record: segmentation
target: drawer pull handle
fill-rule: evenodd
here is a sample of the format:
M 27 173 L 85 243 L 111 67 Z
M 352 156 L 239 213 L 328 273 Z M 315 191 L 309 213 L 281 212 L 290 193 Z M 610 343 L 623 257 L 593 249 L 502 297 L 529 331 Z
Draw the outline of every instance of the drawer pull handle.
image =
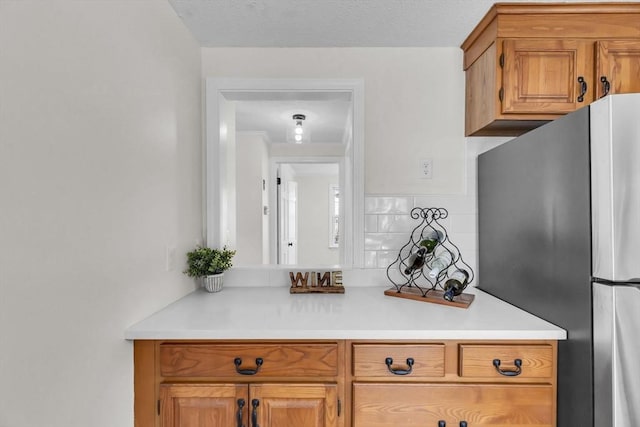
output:
M 504 370 L 499 367 L 501 363 L 500 359 L 494 359 L 493 364 L 496 369 L 498 373 L 504 376 L 517 376 L 521 374 L 522 370 L 522 360 L 520 359 L 516 359 L 514 360 L 514 364 L 516 368 L 515 370 Z
M 459 426 L 460 427 L 468 427 L 468 423 L 465 421 L 460 421 Z
M 238 399 L 237 402 L 238 409 L 236 417 L 237 421 L 237 427 L 244 427 L 243 423 L 242 422 L 242 415 L 243 409 L 245 405 L 245 400 L 243 399 Z
M 406 359 L 406 363 L 408 367 L 408 369 L 394 369 L 390 366 L 393 364 L 393 360 L 390 356 L 385 359 L 385 364 L 386 364 L 389 371 L 390 372 L 395 375 L 407 375 L 411 373 L 414 362 L 414 358 L 408 358 Z
M 257 409 L 259 405 L 259 400 L 257 399 L 253 399 L 251 403 L 253 408 L 251 418 L 252 427 L 260 427 L 258 426 L 257 417 Z
M 438 423 L 438 427 L 446 427 L 446 422 L 443 420 L 439 420 Z
M 240 369 L 240 365 L 242 364 L 242 359 L 238 357 L 234 359 L 234 363 L 237 373 L 241 374 L 242 375 L 253 375 L 257 374 L 261 367 L 263 363 L 263 359 L 261 358 L 256 358 L 255 361 L 256 365 L 256 369 Z

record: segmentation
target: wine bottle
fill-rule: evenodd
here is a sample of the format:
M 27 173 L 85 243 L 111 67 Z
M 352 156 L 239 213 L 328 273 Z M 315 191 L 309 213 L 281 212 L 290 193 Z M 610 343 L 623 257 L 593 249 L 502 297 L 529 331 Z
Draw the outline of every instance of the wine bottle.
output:
M 418 249 L 418 251 L 414 253 L 408 258 L 407 262 L 407 266 L 403 272 L 408 275 L 423 268 L 425 263 L 425 258 L 427 254 L 426 248 L 422 247 Z
M 428 276 L 432 279 L 437 278 L 441 271 L 447 269 L 452 262 L 452 258 L 451 254 L 448 250 L 444 249 L 438 252 L 435 258 L 430 264 L 430 270 Z
M 453 301 L 454 297 L 460 295 L 465 288 L 466 288 L 469 277 L 469 275 L 467 271 L 463 269 L 457 269 L 450 275 L 449 279 L 445 281 L 444 288 L 444 293 L 443 298 L 448 301 Z
M 424 236 L 423 235 L 423 239 L 420 243 L 420 246 L 425 247 L 427 254 L 432 253 L 437 245 L 443 240 L 444 236 L 442 232 L 438 230 L 432 229 Z

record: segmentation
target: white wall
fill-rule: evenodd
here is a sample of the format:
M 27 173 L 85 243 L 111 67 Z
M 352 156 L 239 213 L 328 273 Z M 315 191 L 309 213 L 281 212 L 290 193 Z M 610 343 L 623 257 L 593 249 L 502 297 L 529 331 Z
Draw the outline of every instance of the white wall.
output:
M 451 238 L 460 248 L 465 259 L 475 270 L 477 263 L 477 221 L 475 164 L 480 146 L 475 138 L 464 139 L 464 75 L 462 67 L 462 51 L 457 48 L 316 48 L 310 49 L 288 48 L 203 48 L 202 59 L 204 77 L 279 78 L 363 78 L 365 88 L 365 226 L 365 268 L 379 271 L 364 274 L 376 274 L 381 283 L 387 281 L 384 270 L 395 258 L 416 224 L 408 216 L 413 207 L 446 207 L 450 215 L 445 225 Z M 433 179 L 419 179 L 419 161 L 423 158 L 433 159 Z M 226 283 L 248 279 L 242 272 L 233 272 Z
M 221 221 L 220 240 L 223 246 L 235 249 L 237 236 L 236 230 L 237 218 L 236 161 L 237 155 L 242 156 L 242 153 L 237 153 L 236 140 L 236 122 L 235 103 L 222 98 L 220 102 L 220 157 L 225 160 L 220 162 L 220 172 L 219 176 L 220 182 L 213 185 L 220 185 L 221 196 L 220 199 L 220 214 Z
M 185 252 L 202 236 L 201 78 L 199 49 L 167 1 L 151 0 L 0 0 L 0 427 L 133 427 L 132 344 L 123 339 L 123 329 L 195 288 L 192 280 L 182 274 Z M 166 271 L 166 248 L 176 248 L 171 271 Z
M 275 78 L 363 78 L 365 87 L 365 193 L 370 194 L 459 194 L 464 191 L 465 182 L 464 165 L 464 75 L 462 69 L 462 50 L 454 48 L 203 48 L 202 60 L 204 77 Z M 417 177 L 420 158 L 433 158 L 434 177 L 430 180 L 422 180 Z
M 236 245 L 237 253 L 233 261 L 234 265 L 258 265 L 263 264 L 264 249 L 268 250 L 268 223 L 263 212 L 264 200 L 268 200 L 266 183 L 268 178 L 268 149 L 263 134 L 258 132 L 236 132 L 236 149 L 238 154 L 236 158 L 236 192 L 237 196 L 236 203 L 237 210 L 236 231 Z M 264 179 L 265 183 L 264 190 L 262 183 Z M 265 258 L 268 262 L 268 251 Z M 263 228 L 266 224 L 266 234 Z
M 303 265 L 339 265 L 339 248 L 329 248 L 329 188 L 331 184 L 338 185 L 338 175 L 331 175 L 299 174 L 296 178 L 298 185 L 298 264 Z

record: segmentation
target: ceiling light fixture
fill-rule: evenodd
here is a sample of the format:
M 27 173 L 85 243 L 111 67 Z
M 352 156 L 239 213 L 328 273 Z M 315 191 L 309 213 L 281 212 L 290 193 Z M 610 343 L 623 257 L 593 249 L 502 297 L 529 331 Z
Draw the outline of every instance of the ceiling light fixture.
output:
M 303 143 L 302 142 L 304 132 L 304 130 L 302 127 L 302 123 L 306 118 L 307 117 L 303 114 L 293 114 L 292 119 L 297 122 L 296 123 L 294 131 L 294 139 L 297 144 Z

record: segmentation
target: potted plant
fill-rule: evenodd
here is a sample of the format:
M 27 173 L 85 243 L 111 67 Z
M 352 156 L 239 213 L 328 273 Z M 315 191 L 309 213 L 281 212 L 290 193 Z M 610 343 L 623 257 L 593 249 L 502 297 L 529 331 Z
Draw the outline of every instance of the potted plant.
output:
M 187 269 L 183 272 L 189 276 L 197 279 L 202 278 L 206 290 L 210 292 L 217 292 L 222 289 L 224 272 L 232 266 L 232 259 L 236 252 L 235 250 L 230 250 L 225 247 L 221 249 L 215 249 L 204 246 L 199 246 L 187 253 Z

